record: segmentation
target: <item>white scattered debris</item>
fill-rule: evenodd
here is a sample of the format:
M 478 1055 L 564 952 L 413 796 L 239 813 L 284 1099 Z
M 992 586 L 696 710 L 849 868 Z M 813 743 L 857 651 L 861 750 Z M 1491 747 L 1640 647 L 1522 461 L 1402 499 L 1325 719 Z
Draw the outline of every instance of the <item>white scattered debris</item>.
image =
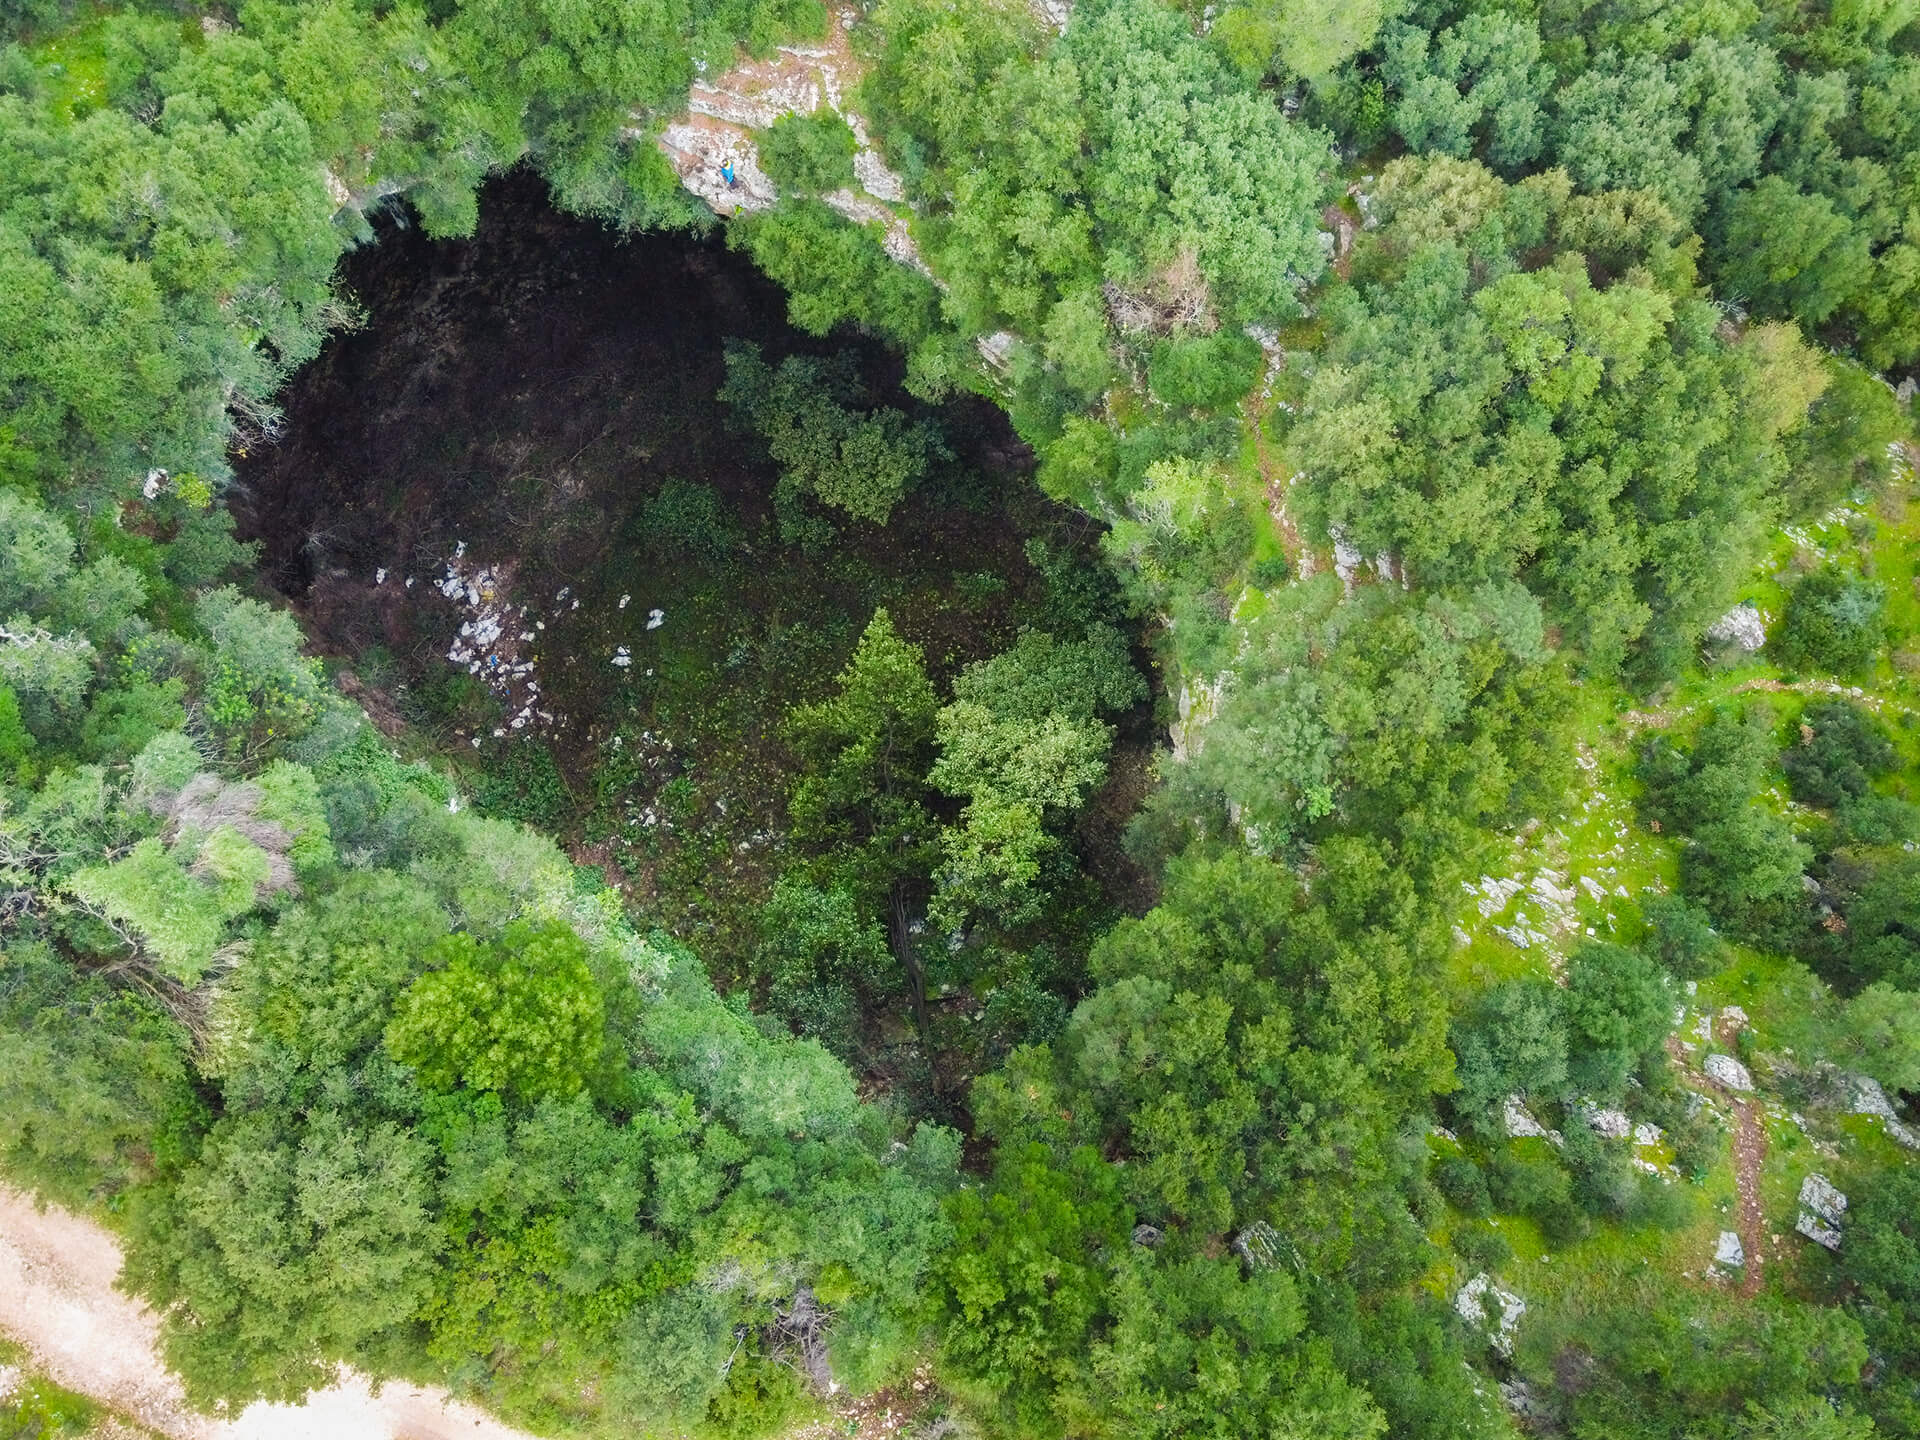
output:
M 665 618 L 665 613 L 661 608 L 650 609 L 645 628 L 649 631 L 656 630 L 664 624 Z
M 490 692 L 520 714 L 506 727 L 494 729 L 496 739 L 532 723 L 530 697 L 539 691 L 534 656 L 522 657 L 520 646 L 532 637 L 519 626 L 526 609 L 508 604 L 509 572 L 489 565 L 473 571 L 464 564 L 466 542 L 459 542 L 442 578 L 433 582 L 436 589 L 457 607 L 468 612 L 445 658 L 483 680 Z M 389 572 L 382 568 L 375 583 L 380 583 Z
M 1735 606 L 1712 625 L 1706 633 L 1709 641 L 1747 653 L 1755 652 L 1763 648 L 1766 638 L 1766 622 L 1753 602 L 1747 601 Z
M 142 496 L 149 501 L 153 501 L 164 487 L 169 477 L 168 472 L 163 468 L 153 468 L 147 473 L 142 488 Z
M 1803 1181 L 1799 1195 L 1800 1209 L 1795 1228 L 1798 1233 L 1832 1251 L 1838 1251 L 1842 1238 L 1840 1227 L 1848 1205 L 1847 1197 L 1824 1176 L 1811 1172 Z
M 1708 1078 L 1728 1089 L 1740 1092 L 1751 1092 L 1755 1088 L 1753 1079 L 1746 1066 L 1731 1056 L 1718 1052 L 1708 1055 L 1703 1063 L 1703 1068 Z
M 375 582 L 375 586 L 383 586 L 389 572 L 385 567 L 376 569 Z
M 631 599 L 631 595 L 623 593 L 619 599 L 617 608 L 624 611 Z
M 612 665 L 621 668 L 626 668 L 632 665 L 632 658 L 628 648 L 625 645 L 618 647 L 611 660 Z
M 1521 1298 L 1497 1285 L 1486 1272 L 1481 1272 L 1466 1283 L 1456 1296 L 1456 1310 L 1469 1325 L 1488 1328 L 1489 1343 L 1496 1352 L 1504 1356 L 1511 1356 L 1513 1334 L 1527 1307 Z

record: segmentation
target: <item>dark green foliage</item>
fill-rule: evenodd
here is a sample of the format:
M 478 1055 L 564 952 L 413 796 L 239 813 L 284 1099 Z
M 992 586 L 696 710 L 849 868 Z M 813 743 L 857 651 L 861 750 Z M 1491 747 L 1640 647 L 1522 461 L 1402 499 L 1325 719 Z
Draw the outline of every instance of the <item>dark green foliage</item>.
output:
M 665 563 L 689 560 L 715 569 L 728 561 L 741 540 L 739 523 L 712 485 L 669 478 L 639 512 L 644 544 Z
M 784 192 L 823 193 L 854 185 L 853 159 L 858 147 L 856 138 L 844 119 L 832 109 L 822 108 L 810 114 L 785 114 L 772 125 L 761 139 L 759 153 L 766 172 Z
M 548 746 L 540 741 L 526 738 L 495 754 L 475 790 L 474 803 L 484 813 L 529 824 L 551 826 L 560 823 L 573 808 L 573 796 Z M 492 718 L 491 699 L 481 687 L 469 691 L 472 708 L 454 712 L 470 725 L 477 725 L 476 715 Z
M 1669 985 L 1654 962 L 1635 951 L 1614 944 L 1596 943 L 1583 946 L 1570 957 L 1564 1005 L 1570 1054 L 1569 1077 L 1580 1094 L 1610 1101 L 1620 1096 L 1629 1075 L 1641 1065 L 1657 1058 L 1671 1021 L 1672 1001 Z
M 1231 406 L 1258 382 L 1265 360 L 1258 344 L 1245 335 L 1225 332 L 1210 337 L 1165 341 L 1154 348 L 1148 379 L 1155 396 L 1170 406 L 1216 411 Z
M 1789 745 L 1780 758 L 1797 801 L 1833 810 L 1867 795 L 1874 778 L 1891 770 L 1896 754 L 1883 728 L 1870 713 L 1841 699 L 1811 702 L 1802 712 L 1797 726 L 1798 744 Z
M 1571 1433 L 1586 1440 L 1629 1434 L 1660 1440 L 1701 1435 L 1810 1435 L 1826 1440 L 1864 1440 L 1872 1432 L 1846 1406 L 1837 1411 L 1824 1397 L 1854 1384 L 1868 1355 L 1859 1324 L 1842 1311 L 1766 1297 L 1739 1301 L 1667 1291 L 1655 1303 L 1607 1307 L 1582 1330 L 1583 1350 L 1590 1365 L 1584 1385 L 1568 1396 Z
M 728 381 L 718 397 L 733 408 L 737 424 L 760 435 L 782 472 L 781 487 L 794 495 L 804 495 L 868 521 L 883 524 L 908 488 L 920 480 L 934 461 L 948 456 L 935 428 L 923 422 L 912 422 L 898 409 L 860 407 L 856 375 L 850 365 L 791 355 L 776 369 L 766 363 L 755 346 L 741 344 L 728 349 Z
M 938 293 L 929 279 L 892 261 L 875 235 L 814 200 L 786 201 L 772 211 L 734 221 L 728 232 L 729 245 L 745 248 L 761 268 L 788 292 L 788 317 L 799 329 L 822 336 L 847 319 L 912 349 L 920 393 L 938 392 L 952 381 L 945 371 L 948 360 L 936 331 L 939 321 Z
M 767 1003 L 801 1034 L 813 1036 L 842 1057 L 853 1058 L 862 1009 L 860 999 L 885 992 L 892 964 L 883 927 L 863 920 L 851 894 L 842 889 L 822 891 L 797 879 L 779 881 L 761 917 L 761 939 L 753 959 L 754 974 L 767 986 Z
M 1397 1105 L 1417 1103 L 1444 1073 L 1444 1052 L 1425 983 L 1396 944 L 1378 935 L 1344 933 L 1328 913 L 1307 903 L 1270 863 L 1230 852 L 1215 860 L 1193 854 L 1172 869 L 1159 906 L 1141 919 L 1123 921 L 1096 948 L 1089 965 L 1101 987 L 1080 1005 L 1057 1041 L 1017 1053 L 1002 1073 L 976 1084 L 973 1103 L 983 1126 L 1005 1143 L 1036 1136 L 1096 1144 L 1130 1158 L 1122 1174 L 1129 1200 L 1143 1212 L 1217 1232 L 1260 1214 L 1282 1193 L 1292 1196 L 1286 1223 L 1305 1233 L 1315 1222 L 1338 1232 L 1360 1200 L 1334 1173 L 1384 1164 L 1378 1120 Z
M 1700 731 L 1691 754 L 1663 736 L 1648 743 L 1639 760 L 1647 814 L 1665 828 L 1688 837 L 1682 865 L 1683 893 L 1703 907 L 1718 928 L 1742 937 L 1780 944 L 1798 932 L 1804 920 L 1805 901 L 1801 878 L 1813 854 L 1795 836 L 1789 823 L 1758 799 L 1777 755 L 1772 713 L 1762 704 L 1716 708 Z
M 1908 1434 L 1920 1418 L 1920 1169 L 1896 1166 L 1882 1172 L 1850 1197 L 1849 1218 L 1840 1264 L 1843 1272 L 1859 1292 L 1855 1309 L 1876 1355 L 1884 1358 L 1886 1370 L 1862 1398 L 1885 1434 Z
M 1643 947 L 1676 981 L 1698 980 L 1720 969 L 1726 957 L 1725 947 L 1705 912 L 1682 895 L 1668 893 L 1646 897 L 1641 904 L 1641 912 L 1650 930 Z
M 1569 1079 L 1569 1039 L 1563 997 L 1555 986 L 1537 981 L 1515 981 L 1491 988 L 1477 998 L 1474 1009 L 1455 1024 L 1450 1037 L 1455 1052 L 1458 1087 L 1448 1101 L 1463 1122 L 1492 1137 L 1502 1134 L 1503 1103 L 1512 1095 L 1531 1095 L 1547 1101 L 1559 1098 Z
M 1853 676 L 1869 668 L 1885 639 L 1883 619 L 1886 600 L 1884 586 L 1828 565 L 1798 581 L 1789 592 L 1785 613 L 1767 645 L 1783 666 Z
M 1424 585 L 1460 588 L 1521 577 L 1590 666 L 1607 671 L 1629 660 L 1656 675 L 1676 669 L 1759 547 L 1770 488 L 1785 466 L 1774 437 L 1800 423 L 1793 378 L 1817 365 L 1803 345 L 1730 347 L 1716 337 L 1717 313 L 1685 293 L 1686 263 L 1670 246 L 1685 229 L 1644 196 L 1611 196 L 1622 208 L 1566 197 L 1565 181 L 1509 189 L 1479 167 L 1440 160 L 1389 166 L 1378 200 L 1388 219 L 1356 273 L 1357 286 L 1328 296 L 1333 335 L 1288 443 L 1305 472 L 1305 518 L 1322 531 L 1337 529 L 1366 556 L 1389 551 Z M 1515 240 L 1527 228 L 1558 230 L 1552 265 L 1522 269 Z M 1600 286 L 1576 250 L 1623 276 Z M 1682 284 L 1664 288 L 1655 276 L 1668 271 Z
M 1469 1272 L 1496 1271 L 1512 1257 L 1512 1247 L 1498 1229 L 1488 1226 L 1474 1224 L 1457 1226 L 1451 1237 L 1453 1249 Z
M 1491 1198 L 1485 1174 L 1479 1165 L 1463 1154 L 1444 1158 L 1433 1166 L 1431 1174 L 1434 1183 L 1449 1203 L 1466 1215 L 1477 1218 L 1486 1216 L 1491 1210 Z

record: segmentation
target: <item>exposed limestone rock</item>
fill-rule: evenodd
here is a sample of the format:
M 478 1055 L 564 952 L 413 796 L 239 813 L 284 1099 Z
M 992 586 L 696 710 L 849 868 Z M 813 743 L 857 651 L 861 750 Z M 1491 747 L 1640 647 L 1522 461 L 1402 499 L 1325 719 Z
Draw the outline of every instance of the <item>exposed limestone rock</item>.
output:
M 1481 1272 L 1463 1286 L 1456 1296 L 1455 1309 L 1468 1325 L 1487 1330 L 1489 1344 L 1501 1356 L 1511 1356 L 1514 1331 L 1527 1308 L 1524 1301 L 1515 1294 L 1498 1286 L 1486 1272 Z
M 1725 1275 L 1737 1270 L 1745 1270 L 1746 1258 L 1743 1242 L 1737 1232 L 1724 1230 L 1719 1232 L 1710 1273 Z
M 1703 1070 L 1709 1078 L 1727 1089 L 1739 1092 L 1751 1092 L 1755 1087 L 1751 1074 L 1741 1062 L 1724 1053 L 1715 1053 L 1707 1056 L 1703 1064 Z
M 1800 1209 L 1795 1228 L 1798 1233 L 1833 1252 L 1839 1250 L 1842 1238 L 1840 1227 L 1848 1205 L 1848 1198 L 1823 1175 L 1811 1173 L 1803 1181 L 1799 1196 Z
M 749 138 L 726 128 L 677 122 L 668 126 L 657 142 L 680 176 L 684 187 L 721 215 L 770 209 L 777 201 L 777 189 L 759 166 L 757 149 Z M 734 168 L 735 184 L 729 185 L 722 170 L 730 162 Z
M 1879 1117 L 1883 1122 L 1886 1133 L 1898 1143 L 1910 1149 L 1920 1149 L 1920 1132 L 1901 1120 L 1879 1082 L 1867 1076 L 1852 1076 L 1850 1087 L 1850 1113 Z
M 1183 681 L 1177 702 L 1178 718 L 1170 730 L 1172 758 L 1177 762 L 1185 759 L 1198 750 L 1201 731 L 1217 714 L 1225 692 L 1227 677 L 1223 675 L 1211 683 L 1197 677 Z
M 1746 653 L 1756 652 L 1764 646 L 1766 638 L 1765 619 L 1751 602 L 1743 602 L 1731 609 L 1710 627 L 1706 637 L 1710 642 Z

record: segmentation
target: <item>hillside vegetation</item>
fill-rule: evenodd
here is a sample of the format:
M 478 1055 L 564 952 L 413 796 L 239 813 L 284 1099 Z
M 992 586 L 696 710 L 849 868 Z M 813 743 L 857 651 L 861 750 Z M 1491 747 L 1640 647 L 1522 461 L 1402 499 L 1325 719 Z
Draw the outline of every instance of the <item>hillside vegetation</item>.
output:
M 0 2 L 0 1170 L 115 1227 L 195 1404 L 297 1399 L 340 1366 L 442 1385 L 547 1435 L 772 1436 L 811 1427 L 1042 1440 L 1568 1436 L 1583 1440 L 1920 1437 L 1920 450 L 1920 6 L 1908 0 L 1306 4 L 884 0 L 847 17 L 810 0 L 246 0 L 235 8 Z M 836 55 L 838 81 L 711 132 L 750 185 L 689 172 L 689 89 L 791 53 Z M 530 174 L 572 215 L 648 240 L 650 272 L 526 199 Z M 376 241 L 429 278 L 349 287 Z M 716 235 L 785 293 L 727 271 Z

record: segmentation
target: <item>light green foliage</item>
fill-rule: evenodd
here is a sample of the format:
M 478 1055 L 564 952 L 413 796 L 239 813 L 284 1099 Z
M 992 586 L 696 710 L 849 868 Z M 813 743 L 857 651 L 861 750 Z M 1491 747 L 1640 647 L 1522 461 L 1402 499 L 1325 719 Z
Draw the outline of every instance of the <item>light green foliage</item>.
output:
M 919 191 L 940 212 L 935 247 L 955 311 L 976 331 L 1010 324 L 1035 339 L 1081 394 L 1101 381 L 1093 293 L 1102 279 L 1153 291 L 1174 275 L 1190 293 L 1194 268 L 1224 317 L 1240 320 L 1295 314 L 1298 288 L 1324 263 L 1312 230 L 1319 190 L 1315 138 L 1237 82 L 1175 12 L 1144 0 L 1111 0 L 1080 8 L 1062 43 L 1040 59 L 1030 17 L 1016 7 L 975 0 L 960 7 L 891 0 L 878 17 L 887 44 L 868 83 L 875 117 L 897 150 L 911 148 L 926 170 Z
M 1118 633 L 1105 626 L 1092 628 L 1083 642 L 1064 642 L 1045 632 L 1027 630 L 1013 649 L 968 667 L 954 685 L 954 701 L 939 712 L 934 730 L 940 754 L 928 777 L 933 787 L 968 800 L 961 823 L 946 830 L 931 917 L 950 930 L 960 930 L 975 916 L 1011 929 L 1038 918 L 1045 900 L 1039 879 L 1059 841 L 1046 827 L 1077 810 L 1105 776 L 1112 732 L 1095 717 L 1136 703 L 1143 689 Z
M 188 1068 L 190 1040 L 182 1026 L 151 999 L 121 990 L 66 965 L 41 947 L 15 942 L 0 957 L 0 1155 L 10 1176 L 29 1181 L 65 1203 L 80 1204 L 112 1196 L 149 1175 L 156 1162 L 173 1158 L 182 1124 L 197 1109 Z
M 782 471 L 781 485 L 872 523 L 883 524 L 908 488 L 922 477 L 943 448 L 934 429 L 891 408 L 856 408 L 855 380 L 848 366 L 789 356 L 777 370 L 767 364 L 753 345 L 739 344 L 727 349 L 728 381 L 718 397 L 732 407 L 740 425 L 759 434 Z
M 334 856 L 320 788 L 312 772 L 307 767 L 280 760 L 272 762 L 253 780 L 263 796 L 255 812 L 260 819 L 280 826 L 294 837 L 286 852 L 297 873 L 305 874 L 332 863 Z
M 213 646 L 212 670 L 206 686 L 205 715 L 230 750 L 253 752 L 294 739 L 318 715 L 323 691 L 319 664 L 300 655 L 304 639 L 293 616 L 242 596 L 231 586 L 204 593 L 196 603 L 195 616 Z
M 414 982 L 396 1004 L 386 1043 L 396 1058 L 415 1068 L 424 1085 L 443 1092 L 460 1087 L 527 1100 L 576 1094 L 598 1061 L 603 1040 L 604 1003 L 582 940 L 563 926 L 515 923 L 495 942 L 484 942 L 462 931 L 437 942 L 428 959 L 432 968 Z
M 1266 0 L 1262 3 L 1230 5 L 1215 23 L 1213 34 L 1225 53 L 1247 72 L 1257 75 L 1268 70 L 1319 82 L 1352 56 L 1370 44 L 1390 6 L 1383 0 L 1365 0 L 1361 3 L 1329 7 L 1302 0 Z
M 1080 9 L 1061 48 L 1079 73 L 1088 143 L 1094 158 L 1085 183 L 1109 273 L 1137 283 L 1171 265 L 1183 251 L 1192 250 L 1227 316 L 1240 319 L 1274 318 L 1294 314 L 1299 283 L 1319 273 L 1322 261 L 1313 220 L 1319 188 L 1313 132 L 1284 123 L 1271 103 L 1231 84 L 1174 11 L 1139 0 L 1114 0 Z
M 221 987 L 215 998 L 216 1038 L 209 1065 L 232 1082 L 246 1076 L 250 1084 L 280 1084 L 294 1067 L 306 1071 L 315 1081 L 332 1071 L 358 1065 L 378 1052 L 387 1018 L 407 983 L 425 968 L 448 931 L 445 913 L 423 888 L 385 871 L 349 876 L 338 889 L 287 912 Z
M 1240 559 L 1238 554 L 1219 555 L 1220 536 L 1232 537 L 1244 522 L 1238 497 L 1217 469 L 1185 457 L 1168 457 L 1149 464 L 1140 483 L 1125 496 L 1123 511 L 1114 517 L 1102 548 L 1136 574 L 1136 584 L 1155 605 L 1168 605 L 1194 572 L 1209 579 L 1218 574 L 1221 558 Z
M 1182 1438 L 1198 1434 L 1309 1434 L 1337 1440 L 1371 1440 L 1386 1433 L 1387 1421 L 1365 1392 L 1335 1369 L 1324 1346 L 1307 1337 L 1305 1307 L 1292 1280 L 1284 1271 L 1264 1270 L 1245 1276 L 1238 1261 L 1199 1259 L 1165 1261 L 1136 1252 L 1117 1270 L 1112 1299 L 1116 1319 L 1110 1336 L 1092 1347 L 1092 1370 L 1110 1397 L 1106 1408 L 1129 1435 Z
M 112 863 L 81 868 L 68 882 L 73 894 L 112 922 L 125 927 L 138 946 L 148 951 L 162 971 L 184 984 L 195 985 L 211 963 L 229 922 L 253 907 L 257 887 L 268 878 L 267 855 L 231 828 L 223 827 L 207 837 L 197 856 L 149 836 Z
M 198 1402 L 256 1394 L 289 1401 L 330 1380 L 334 1360 L 364 1355 L 413 1317 L 427 1297 L 441 1237 L 431 1224 L 430 1148 L 425 1140 L 389 1123 L 362 1130 L 331 1106 L 302 1117 L 255 1111 L 217 1123 L 193 1165 L 171 1191 L 149 1195 L 135 1215 L 129 1275 L 162 1305 L 178 1303 L 165 1333 L 165 1354 Z
M 1239 823 L 1260 847 L 1277 851 L 1339 821 L 1401 838 L 1403 864 L 1422 867 L 1467 861 L 1476 826 L 1529 813 L 1555 796 L 1566 775 L 1553 737 L 1564 718 L 1556 713 L 1562 678 L 1547 658 L 1538 606 L 1519 586 L 1487 588 L 1466 604 L 1434 598 L 1420 603 L 1376 587 L 1341 606 L 1339 587 L 1330 580 L 1292 589 L 1247 628 L 1248 639 L 1220 712 L 1186 771 L 1198 790 L 1238 809 Z M 1218 825 L 1217 810 L 1200 823 Z
M 1871 985 L 1847 1002 L 1839 1032 L 1842 1039 L 1837 1058 L 1845 1058 L 1892 1090 L 1920 1090 L 1920 996 L 1882 982 Z
M 0 487 L 0 615 L 12 616 L 27 611 L 46 613 L 58 602 L 60 590 L 72 573 L 74 542 L 68 527 L 23 494 Z
M 1265 361 L 1259 345 L 1247 335 L 1224 332 L 1211 336 L 1164 342 L 1154 348 L 1148 379 L 1154 395 L 1168 405 L 1205 410 L 1228 409 L 1259 381 Z
M 133 760 L 127 795 L 130 802 L 141 806 L 168 796 L 184 788 L 202 767 L 202 757 L 192 739 L 182 731 L 175 730 L 159 734 L 145 744 Z
M 1315 526 L 1338 529 L 1365 554 L 1392 552 L 1425 585 L 1463 586 L 1519 574 L 1593 668 L 1611 669 L 1637 650 L 1636 665 L 1659 673 L 1677 666 L 1758 547 L 1769 487 L 1784 468 L 1771 431 L 1753 420 L 1790 374 L 1818 363 L 1804 347 L 1739 352 L 1714 339 L 1715 311 L 1652 285 L 1643 269 L 1600 289 L 1570 254 L 1541 270 L 1518 270 L 1504 253 L 1509 227 L 1542 221 L 1597 249 L 1613 248 L 1596 230 L 1594 209 L 1518 186 L 1476 223 L 1462 215 L 1462 244 L 1421 240 L 1416 212 L 1383 226 L 1378 281 L 1330 298 L 1335 334 L 1326 365 L 1312 380 L 1289 446 L 1307 475 L 1303 508 Z M 1625 270 L 1651 254 L 1644 246 L 1607 263 Z M 1385 178 L 1405 189 L 1414 165 Z
M 957 1241 L 934 1276 L 934 1296 L 955 1321 L 947 1329 L 946 1352 L 952 1366 L 1002 1405 L 1016 1433 L 1046 1435 L 1060 1432 L 1049 1391 L 1072 1385 L 1080 1374 L 1089 1329 L 1104 1310 L 1106 1258 L 1126 1243 L 1127 1221 L 1111 1173 L 1095 1151 L 1082 1147 L 1055 1163 L 1041 1145 L 1004 1146 L 998 1157 L 990 1190 L 962 1189 L 947 1205 Z
M 30 755 L 36 742 L 23 720 L 17 698 L 10 688 L 0 686 L 0 781 L 10 780 L 24 784 L 32 778 Z
M 1431 36 L 1412 25 L 1393 24 L 1382 34 L 1383 76 L 1398 96 L 1393 109 L 1393 127 L 1414 151 L 1465 158 L 1483 143 L 1490 163 L 1510 171 L 1534 159 L 1545 143 L 1545 124 L 1541 106 L 1552 81 L 1552 70 L 1540 62 L 1540 38 L 1534 26 L 1517 17 L 1496 11 L 1471 15 Z
M 0 684 L 13 692 L 28 729 L 43 738 L 57 735 L 79 713 L 94 676 L 96 657 L 94 646 L 84 637 L 54 634 L 20 616 L 0 624 Z
M 854 186 L 853 159 L 858 147 L 856 138 L 844 119 L 832 109 L 823 108 L 808 114 L 785 114 L 768 129 L 760 143 L 760 157 L 767 174 L 785 191 L 821 193 Z
M 1872 262 L 1867 239 L 1854 233 L 1846 218 L 1825 196 L 1804 193 L 1779 176 L 1769 175 L 1728 201 L 1721 278 L 1724 287 L 1775 313 L 1787 313 L 1810 325 L 1824 321 L 1871 276 Z

